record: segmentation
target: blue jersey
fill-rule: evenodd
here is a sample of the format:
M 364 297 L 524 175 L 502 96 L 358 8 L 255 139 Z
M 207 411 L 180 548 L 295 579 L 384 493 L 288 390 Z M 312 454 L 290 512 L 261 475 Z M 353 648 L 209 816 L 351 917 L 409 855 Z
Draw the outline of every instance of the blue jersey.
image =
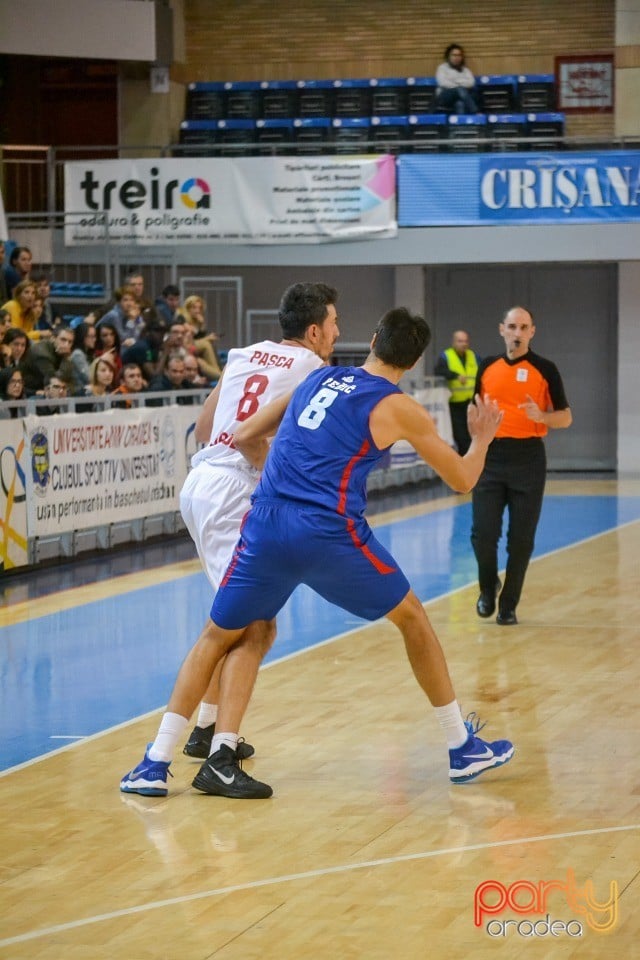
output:
M 386 452 L 375 445 L 369 429 L 369 418 L 372 411 L 382 399 L 402 391 L 385 378 L 373 375 L 358 367 L 324 367 L 308 375 L 293 395 L 268 456 L 261 479 L 253 499 L 285 499 L 324 508 L 354 520 L 360 519 L 366 507 L 366 477 Z

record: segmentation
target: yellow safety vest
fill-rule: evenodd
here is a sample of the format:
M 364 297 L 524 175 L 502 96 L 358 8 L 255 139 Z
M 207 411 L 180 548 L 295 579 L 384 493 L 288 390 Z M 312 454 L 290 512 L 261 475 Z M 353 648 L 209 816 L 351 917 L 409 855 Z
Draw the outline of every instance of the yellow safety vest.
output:
M 450 403 L 465 402 L 471 400 L 474 394 L 475 383 L 478 367 L 477 360 L 474 352 L 470 350 L 465 351 L 465 364 L 453 348 L 449 348 L 444 351 L 448 366 L 451 371 L 467 378 L 468 382 L 464 384 L 457 378 L 446 381 L 451 393 Z

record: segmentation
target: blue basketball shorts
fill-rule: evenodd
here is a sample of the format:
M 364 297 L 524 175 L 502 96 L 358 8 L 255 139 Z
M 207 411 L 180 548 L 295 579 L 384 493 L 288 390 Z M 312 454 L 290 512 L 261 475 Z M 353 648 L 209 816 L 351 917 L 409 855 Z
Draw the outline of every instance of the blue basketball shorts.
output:
M 271 620 L 279 612 L 297 586 L 304 583 L 330 602 L 359 617 L 369 620 L 379 619 L 395 608 L 410 590 L 409 582 L 391 555 L 375 537 L 366 521 L 354 522 L 338 514 L 289 501 L 259 499 L 245 517 L 238 542 L 211 609 L 211 619 L 223 629 L 239 629 L 256 620 Z

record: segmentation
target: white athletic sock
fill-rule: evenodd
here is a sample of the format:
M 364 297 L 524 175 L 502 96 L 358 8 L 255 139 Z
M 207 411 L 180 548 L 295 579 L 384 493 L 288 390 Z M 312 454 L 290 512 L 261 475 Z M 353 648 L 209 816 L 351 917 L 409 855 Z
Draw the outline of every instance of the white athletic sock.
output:
M 206 703 L 203 701 L 200 705 L 197 721 L 197 726 L 203 728 L 208 727 L 215 723 L 217 718 L 218 708 L 217 704 Z
M 448 748 L 453 749 L 460 747 L 465 743 L 469 735 L 464 723 L 457 700 L 453 700 L 450 704 L 443 706 L 434 708 L 436 716 L 445 734 L 447 740 Z
M 175 713 L 167 712 L 163 716 L 157 735 L 147 754 L 152 761 L 172 762 L 178 741 L 183 737 L 188 724 L 188 719 Z
M 237 747 L 239 736 L 238 734 L 225 732 L 221 733 L 216 732 L 213 737 L 209 754 L 209 757 L 216 752 L 222 744 L 225 744 L 235 751 Z

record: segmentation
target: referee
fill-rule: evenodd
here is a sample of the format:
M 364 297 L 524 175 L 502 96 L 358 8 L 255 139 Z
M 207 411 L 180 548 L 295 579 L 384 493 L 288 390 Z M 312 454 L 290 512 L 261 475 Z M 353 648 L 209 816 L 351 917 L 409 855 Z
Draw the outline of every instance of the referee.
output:
M 480 592 L 476 607 L 479 617 L 487 618 L 493 615 L 500 586 L 498 575 L 498 543 L 501 535 L 503 512 L 508 508 L 507 559 L 505 582 L 499 597 L 497 623 L 505 626 L 517 624 L 516 611 L 533 548 L 543 497 L 546 475 L 546 457 L 543 439 L 549 429 L 568 428 L 573 420 L 559 372 L 554 364 L 529 349 L 535 330 L 532 313 L 521 307 L 513 307 L 507 311 L 499 329 L 506 346 L 505 354 L 482 360 L 477 371 L 476 392 L 496 400 L 503 413 L 503 419 L 489 448 L 484 469 L 473 492 L 471 540 L 477 561 Z

